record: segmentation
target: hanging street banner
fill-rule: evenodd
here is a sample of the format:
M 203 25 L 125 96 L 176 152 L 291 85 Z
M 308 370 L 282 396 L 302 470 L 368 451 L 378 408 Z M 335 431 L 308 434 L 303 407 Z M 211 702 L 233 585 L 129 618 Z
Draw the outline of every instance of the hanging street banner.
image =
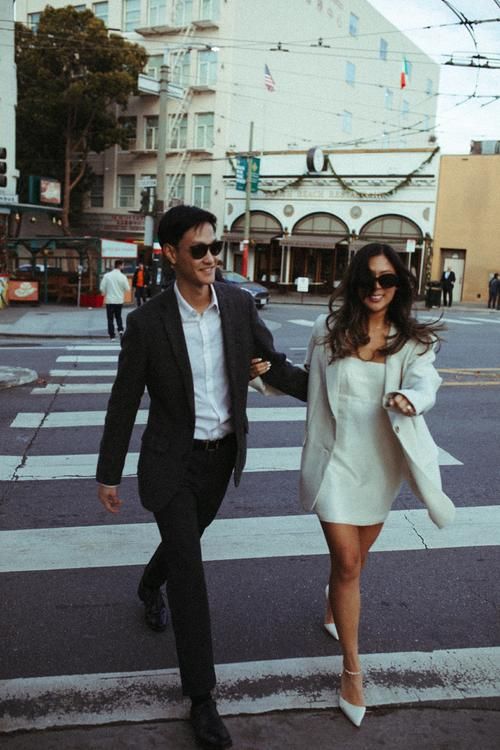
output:
M 236 190 L 246 191 L 247 169 L 247 165 L 248 161 L 246 157 L 237 157 L 236 168 Z M 251 160 L 251 192 L 254 193 L 258 192 L 260 167 L 260 158 L 252 157 Z

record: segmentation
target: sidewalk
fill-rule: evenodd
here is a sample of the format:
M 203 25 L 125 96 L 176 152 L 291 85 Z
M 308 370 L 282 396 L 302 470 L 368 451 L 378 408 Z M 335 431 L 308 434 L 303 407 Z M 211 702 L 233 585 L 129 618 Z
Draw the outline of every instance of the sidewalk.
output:
M 266 714 L 226 717 L 225 721 L 233 739 L 234 750 L 330 750 L 370 750 L 374 748 L 416 750 L 472 750 L 496 750 L 500 733 L 500 720 L 498 702 L 491 701 L 458 703 L 454 701 L 431 706 L 429 704 L 369 710 L 360 729 L 355 728 L 336 710 L 285 711 Z M 165 721 L 56 729 L 8 735 L 0 735 L 2 746 L 11 750 L 109 750 L 136 750 L 146 748 L 153 750 L 193 750 L 197 747 L 188 721 Z

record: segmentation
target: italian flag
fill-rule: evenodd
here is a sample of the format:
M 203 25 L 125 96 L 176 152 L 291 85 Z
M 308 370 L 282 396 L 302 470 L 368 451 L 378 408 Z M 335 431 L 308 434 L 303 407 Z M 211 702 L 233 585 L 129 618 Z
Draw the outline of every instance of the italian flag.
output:
M 409 66 L 408 62 L 406 58 L 403 58 L 401 71 L 400 78 L 400 88 L 403 89 L 405 88 L 407 84 L 407 80 L 409 73 Z

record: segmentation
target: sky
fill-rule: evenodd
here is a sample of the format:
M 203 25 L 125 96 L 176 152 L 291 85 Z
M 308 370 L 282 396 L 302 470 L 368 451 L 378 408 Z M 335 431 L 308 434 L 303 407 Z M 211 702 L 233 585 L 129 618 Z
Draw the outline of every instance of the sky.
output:
M 471 140 L 500 140 L 500 0 L 437 0 L 368 0 L 371 4 L 441 66 L 436 135 L 442 153 L 469 153 Z M 480 69 L 468 67 L 443 65 L 448 60 L 470 62 L 471 56 L 479 53 L 498 69 Z M 458 24 L 459 20 L 448 6 L 452 5 L 470 21 L 484 19 L 499 19 L 494 23 L 476 24 L 472 26 L 477 48 L 464 25 L 441 26 L 445 24 Z M 499 97 L 493 101 L 490 95 Z

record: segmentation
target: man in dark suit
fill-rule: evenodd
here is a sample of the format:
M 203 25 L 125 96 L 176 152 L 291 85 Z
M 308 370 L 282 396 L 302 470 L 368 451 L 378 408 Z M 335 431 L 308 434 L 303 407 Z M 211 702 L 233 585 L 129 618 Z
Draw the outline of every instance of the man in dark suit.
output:
M 183 693 L 191 697 L 191 720 L 197 740 L 208 748 L 226 748 L 233 744 L 210 695 L 215 683 L 209 609 L 199 538 L 218 512 L 232 472 L 237 486 L 245 464 L 247 426 L 246 405 L 251 360 L 259 357 L 267 370 L 263 377 L 268 384 L 306 401 L 307 373 L 287 362 L 285 355 L 275 352 L 272 336 L 257 314 L 252 296 L 232 286 L 215 281 L 216 258 L 223 245 L 215 240 L 215 218 L 212 214 L 192 206 L 176 206 L 163 215 L 158 232 L 163 252 L 175 271 L 176 280 L 165 291 L 128 315 L 117 374 L 108 406 L 97 471 L 100 500 L 108 511 L 117 513 L 121 505 L 118 490 L 133 425 L 145 386 L 150 396 L 149 418 L 143 435 L 138 468 L 139 493 L 143 505 L 154 514 L 162 540 L 141 577 L 138 593 L 145 606 L 146 623 L 154 630 L 165 630 L 167 618 L 161 587 L 165 582 L 175 636 Z
M 443 273 L 441 279 L 441 285 L 443 296 L 443 306 L 447 306 L 451 307 L 452 303 L 453 292 L 454 284 L 456 280 L 455 274 L 449 266 Z

